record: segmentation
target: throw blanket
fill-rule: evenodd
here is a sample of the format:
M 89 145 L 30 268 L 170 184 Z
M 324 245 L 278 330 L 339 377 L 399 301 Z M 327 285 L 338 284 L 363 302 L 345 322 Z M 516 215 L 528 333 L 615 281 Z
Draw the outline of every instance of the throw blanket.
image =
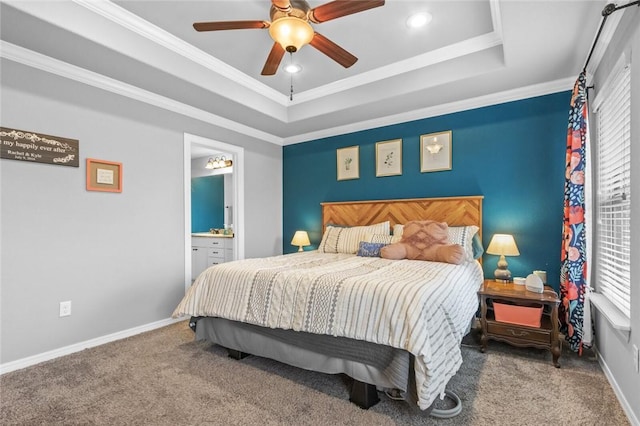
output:
M 416 385 L 420 409 L 427 409 L 438 396 L 442 396 L 448 381 L 458 370 L 462 362 L 460 343 L 478 307 L 477 291 L 483 280 L 482 268 L 475 261 L 457 265 L 434 262 L 406 260 L 392 260 L 343 254 L 305 252 L 272 257 L 243 260 L 212 266 L 200 274 L 174 312 L 173 317 L 184 315 L 220 317 L 267 327 L 344 337 L 372 342 L 407 350 L 415 356 Z

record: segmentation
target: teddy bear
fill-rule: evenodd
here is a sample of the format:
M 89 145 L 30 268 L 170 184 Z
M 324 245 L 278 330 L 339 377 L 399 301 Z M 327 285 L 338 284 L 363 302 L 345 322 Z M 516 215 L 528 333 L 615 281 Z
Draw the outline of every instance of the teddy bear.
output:
M 459 264 L 463 263 L 465 259 L 465 252 L 463 247 L 458 244 L 450 244 L 448 240 L 448 227 L 447 223 L 430 220 L 423 220 L 421 221 L 410 221 L 405 224 L 401 240 L 396 243 L 388 245 L 382 248 L 380 253 L 382 258 L 397 260 L 403 259 L 432 261 Z

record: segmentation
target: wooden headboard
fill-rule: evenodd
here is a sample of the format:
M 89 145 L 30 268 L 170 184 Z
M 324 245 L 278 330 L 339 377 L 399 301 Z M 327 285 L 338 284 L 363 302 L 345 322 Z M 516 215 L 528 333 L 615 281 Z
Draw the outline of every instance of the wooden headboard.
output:
M 479 227 L 478 235 L 482 238 L 482 206 L 483 196 L 465 196 L 461 197 L 452 197 L 386 200 L 340 202 L 321 202 L 322 212 L 323 233 L 327 224 L 338 224 L 348 226 L 354 226 L 369 225 L 389 220 L 391 227 L 396 224 L 403 224 L 411 220 L 422 220 L 429 219 L 447 223 L 451 226 L 458 226 L 475 225 Z

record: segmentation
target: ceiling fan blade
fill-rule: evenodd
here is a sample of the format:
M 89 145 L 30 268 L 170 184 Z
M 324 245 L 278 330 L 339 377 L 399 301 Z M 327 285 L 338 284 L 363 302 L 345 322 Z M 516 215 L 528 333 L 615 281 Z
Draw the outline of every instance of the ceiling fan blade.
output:
M 309 19 L 315 23 L 321 23 L 348 15 L 364 11 L 370 9 L 382 6 L 385 4 L 385 0 L 336 0 L 331 2 L 321 5 L 313 9 L 309 12 Z
M 327 38 L 316 32 L 310 43 L 310 45 L 326 55 L 344 67 L 347 68 L 353 65 L 358 59 L 353 55 Z
M 274 75 L 276 72 L 284 55 L 285 51 L 279 43 L 275 42 L 271 50 L 263 68 L 261 75 Z
M 205 31 L 234 30 L 235 29 L 258 29 L 269 28 L 270 23 L 266 21 L 251 20 L 253 21 L 229 21 L 207 22 L 202 22 L 194 23 L 193 26 L 195 30 L 200 32 Z

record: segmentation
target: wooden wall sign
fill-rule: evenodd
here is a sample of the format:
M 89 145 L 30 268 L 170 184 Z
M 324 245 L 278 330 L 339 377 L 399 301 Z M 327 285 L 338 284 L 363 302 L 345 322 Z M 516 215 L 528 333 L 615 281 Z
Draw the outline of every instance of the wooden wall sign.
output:
M 8 128 L 0 127 L 0 139 L 1 153 L 0 158 L 75 167 L 79 167 L 79 141 L 77 140 L 30 132 Z

